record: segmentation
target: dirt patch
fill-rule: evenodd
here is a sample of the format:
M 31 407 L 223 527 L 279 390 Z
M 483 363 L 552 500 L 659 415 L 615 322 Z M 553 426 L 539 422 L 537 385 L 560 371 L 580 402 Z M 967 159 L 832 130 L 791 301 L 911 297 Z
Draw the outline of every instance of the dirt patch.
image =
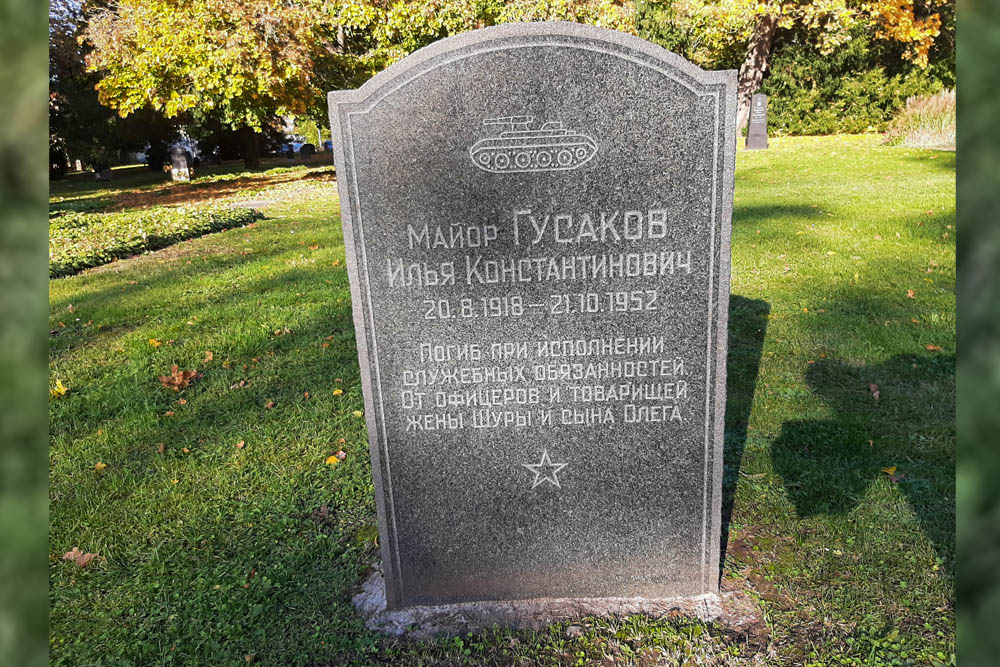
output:
M 297 181 L 316 181 L 335 182 L 336 178 L 333 170 L 318 170 L 304 173 L 297 171 L 274 174 L 263 174 L 243 176 L 234 179 L 205 182 L 181 183 L 165 183 L 152 189 L 128 190 L 115 195 L 113 202 L 106 207 L 104 211 L 117 211 L 155 206 L 197 203 L 219 200 L 260 191 L 282 184 Z M 266 203 L 273 203 L 272 199 Z

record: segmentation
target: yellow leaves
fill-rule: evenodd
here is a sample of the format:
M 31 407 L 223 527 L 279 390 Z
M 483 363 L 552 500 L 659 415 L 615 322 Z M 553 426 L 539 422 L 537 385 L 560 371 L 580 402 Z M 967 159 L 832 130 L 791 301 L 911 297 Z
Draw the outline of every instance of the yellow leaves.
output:
M 342 395 L 344 393 L 342 389 L 341 389 L 338 388 L 333 390 L 333 395 L 336 396 Z
M 106 464 L 100 461 L 99 461 L 94 465 L 94 469 L 98 472 L 102 472 L 107 466 Z
M 86 567 L 95 559 L 98 557 L 98 553 L 85 553 L 75 546 L 69 551 L 63 554 L 63 560 L 71 561 L 81 568 Z
M 356 410 L 352 412 L 352 415 L 357 418 L 361 418 L 363 414 L 361 410 Z
M 326 465 L 335 466 L 339 464 L 343 460 L 346 458 L 346 453 L 342 450 L 338 450 L 337 452 L 329 456 L 325 461 Z
M 889 466 L 891 467 L 886 467 L 881 469 L 881 472 L 885 473 L 891 476 L 894 475 L 897 469 L 896 466 Z
M 158 347 L 162 344 L 158 339 L 154 338 L 150 338 L 148 341 L 149 346 Z
M 68 392 L 68 388 L 62 383 L 61 379 L 57 379 L 54 387 L 50 391 L 50 396 L 54 398 L 60 398 Z

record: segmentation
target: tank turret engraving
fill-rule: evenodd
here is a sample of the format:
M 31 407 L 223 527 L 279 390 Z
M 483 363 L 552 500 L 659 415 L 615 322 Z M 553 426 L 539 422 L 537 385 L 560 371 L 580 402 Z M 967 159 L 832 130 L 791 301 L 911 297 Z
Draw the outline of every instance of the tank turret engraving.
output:
M 470 149 L 470 158 L 477 167 L 488 172 L 499 173 L 550 171 L 562 171 L 576 169 L 590 160 L 597 153 L 598 147 L 594 139 L 576 130 L 564 128 L 562 122 L 547 122 L 532 130 L 534 117 L 525 115 L 485 119 L 482 124 L 487 127 L 498 126 L 505 129 L 497 136 L 485 138 L 475 143 Z

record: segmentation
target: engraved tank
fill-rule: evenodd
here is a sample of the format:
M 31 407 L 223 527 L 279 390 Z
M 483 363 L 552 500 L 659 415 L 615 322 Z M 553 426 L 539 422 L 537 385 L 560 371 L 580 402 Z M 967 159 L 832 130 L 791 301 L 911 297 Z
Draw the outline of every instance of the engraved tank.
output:
M 483 139 L 475 143 L 470 150 L 470 156 L 478 168 L 495 173 L 565 170 L 575 169 L 590 160 L 597 153 L 597 145 L 592 138 L 577 131 L 563 128 L 562 122 L 546 122 L 536 129 L 531 129 L 534 118 L 530 116 L 513 116 L 483 120 L 484 126 L 509 126 L 509 130 L 501 132 L 498 136 Z

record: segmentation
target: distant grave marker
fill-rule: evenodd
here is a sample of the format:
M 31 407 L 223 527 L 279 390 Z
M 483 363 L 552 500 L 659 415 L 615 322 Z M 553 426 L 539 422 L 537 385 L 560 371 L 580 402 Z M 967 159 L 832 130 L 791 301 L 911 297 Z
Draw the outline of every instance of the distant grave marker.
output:
M 180 147 L 175 147 L 170 151 L 171 171 L 171 179 L 174 181 L 189 181 L 193 170 L 190 162 L 189 153 Z
M 387 69 L 357 90 L 330 93 L 330 114 L 376 491 L 383 570 L 355 601 L 374 627 L 393 632 L 473 628 L 496 624 L 535 625 L 575 615 L 683 610 L 706 618 L 717 614 L 730 229 L 734 172 L 736 72 L 707 72 L 648 42 L 612 31 L 566 22 L 492 27 L 437 42 Z
M 745 147 L 748 149 L 766 149 L 768 146 L 767 123 L 767 96 L 762 93 L 757 93 L 752 96 Z

